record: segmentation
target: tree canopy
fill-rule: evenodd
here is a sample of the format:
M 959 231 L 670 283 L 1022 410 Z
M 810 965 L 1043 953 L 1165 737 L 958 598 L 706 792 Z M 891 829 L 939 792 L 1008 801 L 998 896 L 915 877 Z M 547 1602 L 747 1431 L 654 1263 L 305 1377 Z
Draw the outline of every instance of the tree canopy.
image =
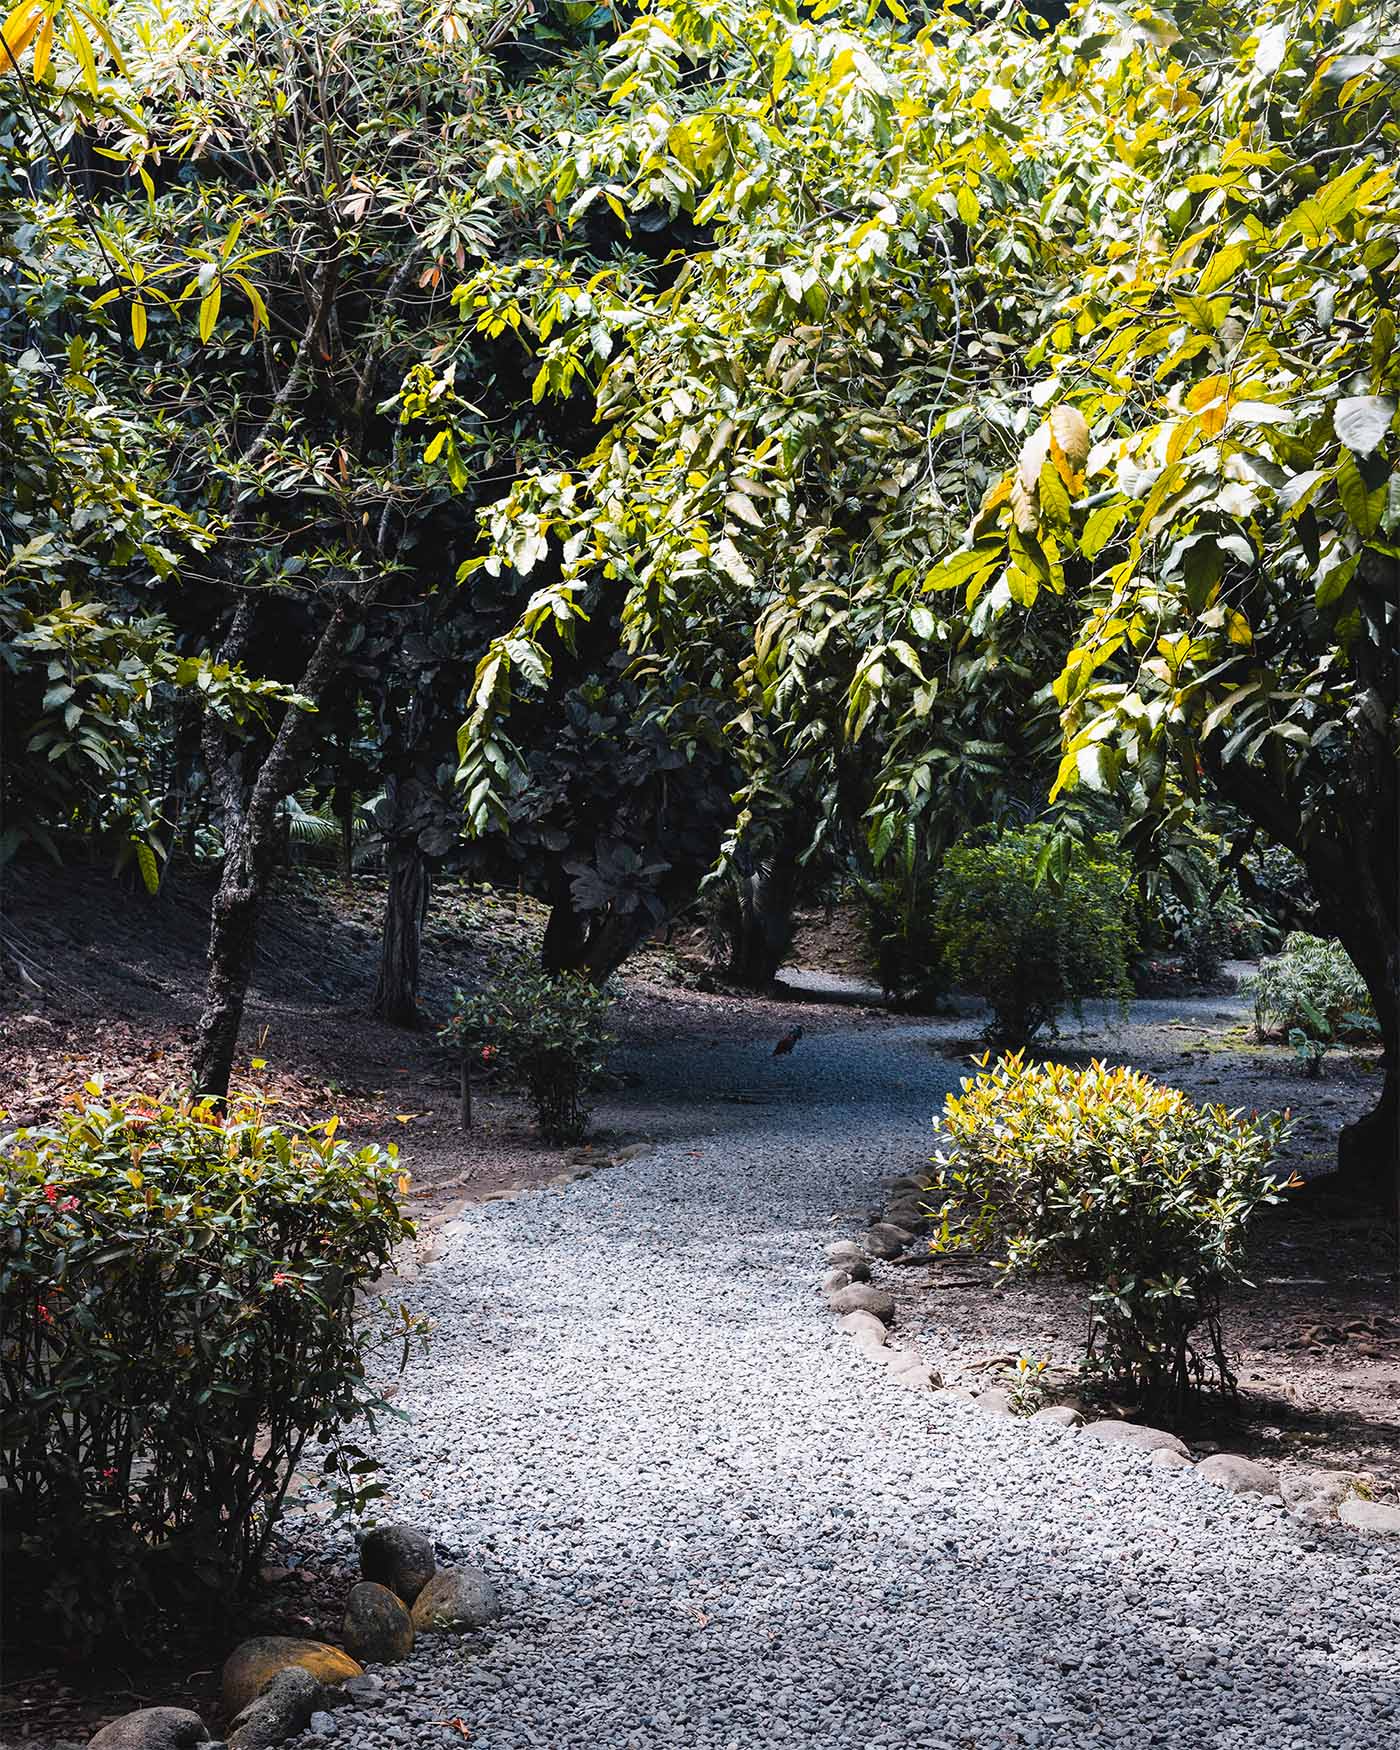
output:
M 665 0 L 622 14 L 539 0 L 219 0 L 207 8 L 20 0 L 5 22 L 7 117 L 0 432 L 17 490 L 6 494 L 0 636 L 31 692 L 6 844 L 84 818 L 157 865 L 191 796 L 219 819 L 224 865 L 197 1079 L 225 1080 L 279 808 L 298 787 L 374 786 L 407 957 L 426 858 L 508 865 L 558 908 L 549 951 L 602 976 L 650 922 L 684 905 L 716 862 L 741 876 L 840 846 L 868 870 L 1013 811 L 1058 815 L 1046 849 L 1113 820 L 1150 860 L 1207 797 L 1306 862 L 1324 917 L 1363 970 L 1387 1041 L 1391 1117 L 1400 1034 L 1396 727 L 1400 533 L 1396 329 L 1400 35 L 1381 0 L 1180 0 L 1035 11 L 987 0 L 907 12 L 900 0 Z M 385 1006 L 412 1013 L 408 958 Z

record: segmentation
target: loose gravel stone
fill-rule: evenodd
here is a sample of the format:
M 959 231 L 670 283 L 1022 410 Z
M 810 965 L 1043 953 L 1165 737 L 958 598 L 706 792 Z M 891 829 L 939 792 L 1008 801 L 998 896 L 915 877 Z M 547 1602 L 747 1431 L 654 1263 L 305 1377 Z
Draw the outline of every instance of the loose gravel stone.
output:
M 1239 1455 L 1220 1453 L 1205 1457 L 1195 1468 L 1198 1477 L 1233 1494 L 1251 1494 L 1279 1497 L 1280 1485 L 1277 1473 L 1268 1467 Z
M 931 1118 L 962 1071 L 930 1046 L 968 1032 L 967 1019 L 810 1035 L 793 1057 L 773 1060 L 769 1037 L 698 1050 L 664 1041 L 624 1061 L 676 1115 L 652 1153 L 566 1190 L 473 1207 L 442 1228 L 438 1253 L 401 1297 L 435 1324 L 431 1352 L 411 1360 L 394 1405 L 408 1414 L 355 1437 L 385 1460 L 385 1517 L 421 1523 L 447 1561 L 490 1571 L 504 1607 L 484 1646 L 434 1635 L 385 1677 L 383 1706 L 339 1711 L 335 1750 L 447 1750 L 461 1718 L 479 1750 L 870 1750 L 1375 1750 L 1394 1742 L 1400 1711 L 1400 1545 L 1353 1532 L 1316 1536 L 1268 1502 L 1151 1473 L 1145 1454 L 975 1414 L 948 1392 L 904 1391 L 836 1331 L 817 1287 L 835 1210 L 879 1203 L 881 1177 L 923 1168 Z M 353 1561 L 349 1530 L 304 1515 L 297 1535 L 307 1554 Z M 904 1291 L 913 1272 L 876 1271 Z M 931 1317 L 954 1317 L 935 1294 Z

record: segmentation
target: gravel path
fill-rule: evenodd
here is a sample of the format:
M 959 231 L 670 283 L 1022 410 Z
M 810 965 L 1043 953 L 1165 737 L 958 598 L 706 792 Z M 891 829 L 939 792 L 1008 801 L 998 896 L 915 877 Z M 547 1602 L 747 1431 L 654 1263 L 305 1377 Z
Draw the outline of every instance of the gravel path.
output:
M 837 1334 L 817 1292 L 823 1241 L 852 1228 L 833 1211 L 874 1200 L 877 1180 L 925 1158 L 929 1116 L 959 1072 L 929 1050 L 927 1026 L 808 1038 L 791 1058 L 774 1061 L 769 1040 L 636 1056 L 649 1089 L 692 1117 L 688 1139 L 562 1190 L 474 1209 L 450 1225 L 412 1300 L 438 1323 L 431 1359 L 412 1364 L 398 1402 L 412 1420 L 381 1429 L 393 1515 L 434 1530 L 442 1559 L 481 1563 L 498 1579 L 506 1612 L 484 1652 L 440 1638 L 422 1643 L 381 1710 L 336 1715 L 337 1743 L 359 1746 L 462 1744 L 445 1720 L 464 1720 L 473 1750 L 753 1750 L 758 1747 L 1174 1746 L 1182 1750 L 1376 1750 L 1400 1732 L 1400 1558 L 1382 1543 L 1301 1527 L 1274 1509 L 1058 1433 L 1003 1423 L 892 1385 Z

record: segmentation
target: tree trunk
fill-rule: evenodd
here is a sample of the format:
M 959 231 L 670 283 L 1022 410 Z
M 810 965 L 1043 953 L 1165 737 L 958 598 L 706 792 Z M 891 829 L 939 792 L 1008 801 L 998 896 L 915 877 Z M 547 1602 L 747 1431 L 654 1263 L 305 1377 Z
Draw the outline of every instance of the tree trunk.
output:
M 1323 923 L 1342 943 L 1368 987 L 1384 1043 L 1385 1082 L 1375 1111 L 1344 1129 L 1339 1140 L 1337 1174 L 1322 1187 L 1400 1210 L 1400 1108 L 1397 1104 L 1397 1069 L 1400 1065 L 1400 782 L 1395 755 L 1383 731 L 1358 735 L 1350 750 L 1351 788 L 1321 821 L 1307 822 L 1299 799 L 1273 787 L 1262 771 L 1222 763 L 1207 742 L 1205 758 L 1221 791 L 1246 816 L 1299 856 L 1307 869 Z M 1377 725 L 1389 722 L 1383 702 L 1369 716 Z
M 738 863 L 733 877 L 736 887 L 736 906 L 726 975 L 733 983 L 752 989 L 765 989 L 773 983 L 791 948 L 798 872 L 796 859 L 787 843 L 782 841 L 768 860 L 744 859 Z
M 597 986 L 603 984 L 649 934 L 653 923 L 641 908 L 631 912 L 605 911 L 586 917 L 576 911 L 567 893 L 552 905 L 541 949 L 541 968 L 550 974 L 578 973 Z
M 588 930 L 584 919 L 575 909 L 566 884 L 563 892 L 557 895 L 551 907 L 541 946 L 541 967 L 547 973 L 556 975 L 562 972 L 580 970 L 586 950 Z
M 256 952 L 258 914 L 278 853 L 278 805 L 297 787 L 314 713 L 298 704 L 286 708 L 270 747 L 250 784 L 244 770 L 245 744 L 210 714 L 205 723 L 205 758 L 222 807 L 225 856 L 212 908 L 208 980 L 191 1059 L 191 1082 L 197 1093 L 222 1101 L 226 1098 Z M 295 691 L 313 707 L 319 703 L 339 663 L 349 616 L 348 598 L 339 595 Z M 225 660 L 237 660 L 250 634 L 256 597 L 244 596 L 225 645 Z
M 375 1016 L 393 1025 L 415 1028 L 423 1025 L 417 1002 L 422 931 L 429 898 L 428 865 L 415 836 L 393 839 L 388 852 L 388 886 L 376 984 L 372 1006 Z

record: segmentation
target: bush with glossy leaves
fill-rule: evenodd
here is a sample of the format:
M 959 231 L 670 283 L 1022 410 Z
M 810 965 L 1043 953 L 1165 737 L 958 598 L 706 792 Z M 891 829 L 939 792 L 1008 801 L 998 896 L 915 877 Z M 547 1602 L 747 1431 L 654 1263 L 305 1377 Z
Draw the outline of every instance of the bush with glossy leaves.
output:
M 932 1248 L 946 1252 L 966 1247 L 999 1252 L 999 1266 L 1010 1276 L 1055 1270 L 1086 1286 L 1088 1305 L 1087 1367 L 1136 1395 L 1140 1403 L 1177 1407 L 1208 1382 L 1233 1392 L 1234 1380 L 1223 1345 L 1220 1298 L 1229 1285 L 1242 1281 L 1242 1249 L 1248 1222 L 1261 1206 L 1277 1201 L 1280 1184 L 1269 1168 L 1287 1131 L 1287 1121 L 1202 1105 L 1134 1070 L 1094 1062 L 1087 1068 L 1027 1063 L 1020 1053 L 978 1063 L 980 1072 L 949 1097 L 936 1124 L 940 1149 L 934 1157 L 945 1205 Z
M 92 1081 L 51 1124 L 0 1135 L 0 1373 L 0 1476 L 6 1492 L 7 1595 L 78 1641 L 140 1634 L 156 1616 L 209 1610 L 256 1571 L 307 1443 L 321 1445 L 343 1506 L 359 1506 L 379 1493 L 372 1461 L 343 1438 L 346 1428 L 381 1403 L 366 1376 L 367 1355 L 378 1339 L 357 1306 L 413 1227 L 399 1205 L 408 1184 L 392 1148 L 354 1147 L 337 1136 L 337 1120 L 314 1126 L 271 1123 L 258 1097 L 236 1096 L 222 1114 L 207 1102 L 110 1098 Z M 401 1308 L 394 1340 L 407 1344 L 422 1328 Z

